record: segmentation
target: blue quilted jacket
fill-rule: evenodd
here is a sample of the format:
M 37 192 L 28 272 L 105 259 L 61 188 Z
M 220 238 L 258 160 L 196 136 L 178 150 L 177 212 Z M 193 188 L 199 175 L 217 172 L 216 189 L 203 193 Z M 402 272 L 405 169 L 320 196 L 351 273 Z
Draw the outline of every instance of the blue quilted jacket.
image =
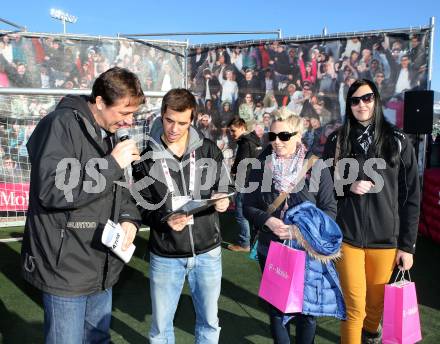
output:
M 288 210 L 285 215 L 284 222 L 287 224 L 294 224 L 296 227 L 293 232 L 295 240 L 290 241 L 290 246 L 296 249 L 304 250 L 307 252 L 305 269 L 304 290 L 303 314 L 318 316 L 328 316 L 335 317 L 342 320 L 346 320 L 346 311 L 338 275 L 333 261 L 340 256 L 340 248 L 342 241 L 342 234 L 338 225 L 325 213 L 316 207 L 313 203 L 306 201 Z M 286 316 L 285 322 L 291 318 Z

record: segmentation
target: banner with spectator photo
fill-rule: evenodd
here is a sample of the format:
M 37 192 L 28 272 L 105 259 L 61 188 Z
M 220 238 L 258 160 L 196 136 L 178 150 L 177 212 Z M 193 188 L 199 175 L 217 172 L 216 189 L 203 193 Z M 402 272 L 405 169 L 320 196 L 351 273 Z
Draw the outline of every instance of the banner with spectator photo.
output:
M 173 43 L 151 42 L 139 40 L 102 38 L 70 38 L 43 35 L 9 34 L 0 32 L 0 87 L 37 88 L 89 89 L 98 75 L 113 66 L 125 67 L 137 74 L 141 81 L 144 91 L 167 91 L 174 87 L 182 87 L 184 83 L 184 44 Z
M 227 45 L 205 45 L 192 47 L 188 54 L 188 84 L 197 97 L 200 108 L 198 118 L 204 115 L 210 117 L 212 130 L 222 128 L 233 115 L 238 115 L 251 126 L 257 126 L 260 133 L 267 131 L 270 120 L 276 116 L 285 116 L 293 113 L 304 117 L 307 128 L 303 138 L 307 146 L 319 155 L 322 151 L 328 135 L 341 124 L 345 115 L 345 99 L 349 87 L 357 78 L 366 78 L 375 82 L 381 94 L 384 112 L 388 119 L 400 127 L 403 127 L 403 94 L 406 90 L 419 89 L 427 89 L 430 29 L 416 30 L 368 35 L 322 38 L 311 40 L 288 39 L 253 42 L 237 42 Z M 199 126 L 204 129 L 205 124 L 200 120 Z

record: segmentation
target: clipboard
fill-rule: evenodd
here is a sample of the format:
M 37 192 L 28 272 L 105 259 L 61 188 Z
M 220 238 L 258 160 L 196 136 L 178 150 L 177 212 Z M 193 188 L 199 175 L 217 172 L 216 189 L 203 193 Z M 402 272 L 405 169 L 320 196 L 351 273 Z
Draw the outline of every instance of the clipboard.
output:
M 184 204 L 184 205 L 162 217 L 161 222 L 163 223 L 167 221 L 171 216 L 175 214 L 179 214 L 192 215 L 200 212 L 214 205 L 216 201 L 233 196 L 236 193 L 232 192 L 221 197 L 215 198 L 205 199 L 191 200 Z

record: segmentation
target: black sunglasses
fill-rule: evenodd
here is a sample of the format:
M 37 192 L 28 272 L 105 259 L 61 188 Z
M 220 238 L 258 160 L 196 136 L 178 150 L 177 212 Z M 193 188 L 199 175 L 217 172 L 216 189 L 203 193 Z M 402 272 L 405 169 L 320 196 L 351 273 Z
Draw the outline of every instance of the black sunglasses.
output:
M 270 142 L 275 141 L 277 137 L 282 141 L 289 141 L 291 137 L 295 136 L 298 133 L 296 132 L 291 132 L 293 133 L 287 132 L 279 132 L 281 133 L 268 132 L 268 138 Z
M 361 99 L 364 104 L 368 104 L 374 101 L 374 93 L 368 93 L 358 97 L 352 97 L 350 98 L 350 102 L 351 106 L 355 106 L 359 105 Z

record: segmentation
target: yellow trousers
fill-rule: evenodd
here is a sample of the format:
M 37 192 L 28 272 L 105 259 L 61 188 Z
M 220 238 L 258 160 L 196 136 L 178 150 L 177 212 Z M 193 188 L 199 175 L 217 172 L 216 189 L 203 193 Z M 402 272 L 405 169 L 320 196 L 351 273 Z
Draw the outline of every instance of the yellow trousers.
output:
M 394 268 L 397 249 L 371 249 L 359 248 L 343 243 L 342 246 L 342 259 L 336 263 L 347 311 L 347 320 L 341 322 L 341 343 L 356 344 L 361 343 L 361 336 L 362 328 L 371 333 L 377 333 L 383 312 L 384 285 L 388 283 Z

